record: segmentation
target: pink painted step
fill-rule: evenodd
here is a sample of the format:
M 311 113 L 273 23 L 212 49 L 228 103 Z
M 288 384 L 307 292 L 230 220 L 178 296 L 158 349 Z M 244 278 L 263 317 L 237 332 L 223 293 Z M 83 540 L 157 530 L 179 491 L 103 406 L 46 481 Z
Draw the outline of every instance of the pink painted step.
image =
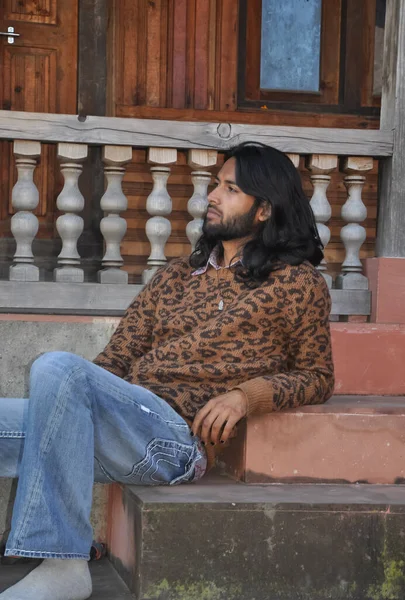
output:
M 278 482 L 351 483 L 360 482 L 378 484 L 405 483 L 405 397 L 347 396 L 335 396 L 323 405 L 305 407 L 288 411 L 250 418 L 237 437 L 220 457 L 221 467 L 234 478 L 250 483 Z

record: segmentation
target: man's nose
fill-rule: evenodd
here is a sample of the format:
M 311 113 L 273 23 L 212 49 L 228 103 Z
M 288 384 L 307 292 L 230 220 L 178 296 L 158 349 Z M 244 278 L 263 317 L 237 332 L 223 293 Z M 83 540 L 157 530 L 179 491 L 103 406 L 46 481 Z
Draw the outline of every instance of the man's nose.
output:
M 209 205 L 210 204 L 217 204 L 219 203 L 219 199 L 218 188 L 214 188 L 208 195 L 207 197 Z

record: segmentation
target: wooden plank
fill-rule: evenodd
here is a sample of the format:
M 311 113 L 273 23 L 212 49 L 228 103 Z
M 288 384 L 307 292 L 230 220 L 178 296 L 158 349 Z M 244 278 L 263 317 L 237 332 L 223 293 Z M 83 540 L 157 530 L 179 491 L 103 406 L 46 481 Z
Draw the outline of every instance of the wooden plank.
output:
M 322 10 L 321 45 L 321 91 L 325 103 L 337 104 L 339 100 L 339 82 L 340 60 L 340 52 L 336 53 L 337 40 L 341 40 L 341 34 L 342 0 L 328 0 L 326 11 L 326 2 Z M 331 40 L 336 40 L 335 44 L 329 42 Z
M 114 116 L 130 118 L 153 118 L 166 120 L 170 119 L 187 121 L 222 122 L 273 125 L 286 125 L 286 111 L 277 106 L 273 110 L 251 111 L 246 112 L 242 109 L 247 107 L 241 102 L 241 110 L 233 111 L 183 109 L 179 108 L 156 108 L 145 106 L 117 104 Z M 327 108 L 321 113 L 317 108 L 311 107 L 311 112 L 288 112 L 288 126 L 320 127 L 333 127 L 347 129 L 379 129 L 379 117 L 365 114 L 360 111 L 356 114 L 340 114 Z
M 186 61 L 187 9 L 187 0 L 177 0 L 174 4 L 173 30 L 171 36 L 173 39 L 172 69 L 173 73 L 172 90 L 172 101 L 171 106 L 175 109 L 179 109 L 185 107 L 186 87 Z
M 360 130 L 321 128 L 246 125 L 242 124 L 189 122 L 116 118 L 110 117 L 89 117 L 81 122 L 77 116 L 4 111 L 0 111 L 0 139 L 37 140 L 51 142 L 68 142 L 101 145 L 106 144 L 145 147 L 153 146 L 183 149 L 194 148 L 208 148 L 226 150 L 243 141 L 259 141 L 275 147 L 287 153 L 353 155 L 382 157 L 391 156 L 393 151 L 393 133 L 388 130 Z
M 383 81 L 382 94 L 381 125 L 382 131 L 390 131 L 394 133 L 394 150 L 392 158 L 380 162 L 380 186 L 379 211 L 376 250 L 377 256 L 394 257 L 405 257 L 405 222 L 404 199 L 405 177 L 405 22 L 405 0 L 393 0 L 387 3 L 386 23 L 384 43 Z
M 160 26 L 160 84 L 159 86 L 160 92 L 159 106 L 166 106 L 167 104 L 168 76 L 169 56 L 169 25 L 171 21 L 172 11 L 170 11 L 169 0 L 162 0 Z
M 196 0 L 196 16 L 195 39 L 195 52 L 194 85 L 194 109 L 207 109 L 207 104 L 208 78 L 209 56 L 208 45 L 209 41 L 210 15 L 210 3 L 205 0 Z
M 208 87 L 207 91 L 208 99 L 207 110 L 214 110 L 215 106 L 215 93 L 216 71 L 216 47 L 217 25 L 216 15 L 217 13 L 217 0 L 210 0 L 209 30 L 208 51 Z
M 137 62 L 137 80 L 132 82 L 134 94 L 129 104 L 147 104 L 147 87 L 148 75 L 147 71 L 148 61 L 148 43 L 147 43 L 149 32 L 148 9 L 149 3 L 143 2 L 133 2 L 130 0 L 129 4 L 137 6 L 137 16 L 136 21 L 127 21 L 127 13 L 123 12 L 126 25 L 124 31 L 126 32 L 125 39 L 136 37 L 137 41 L 136 56 L 131 59 Z M 130 84 L 127 77 L 125 67 L 124 72 L 124 82 Z M 128 23 L 132 24 L 128 28 Z M 122 65 L 118 68 L 122 70 Z
M 364 4 L 364 19 L 362 27 L 363 48 L 362 46 L 364 69 L 362 76 L 361 93 L 361 106 L 372 106 L 379 105 L 379 98 L 374 96 L 373 89 L 374 82 L 375 56 L 376 50 L 375 46 L 376 40 L 376 6 L 377 0 L 373 0 Z
M 160 105 L 161 87 L 166 82 L 161 80 L 163 74 L 161 70 L 162 47 L 167 43 L 166 38 L 162 39 L 161 34 L 161 21 L 164 16 L 163 6 L 166 2 L 159 0 L 154 0 L 156 1 L 147 3 L 147 35 L 146 44 L 147 48 L 146 57 L 146 104 L 156 107 Z
M 232 0 L 221 0 L 222 8 L 222 18 L 220 26 L 221 44 L 221 52 L 220 56 L 221 66 L 219 86 L 219 106 L 220 110 L 231 111 L 237 110 L 237 67 L 238 39 L 238 25 L 239 3 Z
M 244 73 L 241 72 L 241 78 L 244 83 L 240 86 L 245 88 L 245 93 L 240 95 L 241 100 L 260 100 L 260 74 L 261 60 L 260 62 L 261 50 L 262 0 L 251 0 L 248 6 L 247 2 L 243 2 L 246 31 L 244 31 L 244 42 L 240 57 L 240 69 L 243 64 Z
M 370 0 L 347 0 L 346 23 L 346 35 L 345 64 L 344 71 L 345 75 L 344 82 L 344 105 L 349 110 L 355 110 L 360 108 L 361 104 L 361 85 L 359 84 L 364 78 L 364 74 L 366 67 L 366 59 L 363 35 L 364 31 L 363 25 L 365 14 L 365 2 Z M 370 52 L 367 47 L 367 54 Z M 352 59 L 356 56 L 356 60 Z
M 121 48 L 117 41 L 117 28 L 118 12 L 116 5 L 120 0 L 110 0 L 107 5 L 107 9 L 106 54 L 106 113 L 104 114 L 113 116 L 116 112 L 116 104 L 122 104 L 122 75 L 117 73 L 117 64 L 123 64 L 123 57 L 119 55 L 119 51 L 123 51 L 122 45 Z M 118 81 L 119 76 L 121 79 Z
M 79 4 L 79 32 L 78 61 L 78 113 L 84 115 L 105 115 L 106 105 L 106 86 L 107 70 L 106 66 L 107 46 L 107 0 L 82 0 Z
M 187 3 L 186 38 L 186 73 L 185 102 L 184 106 L 188 108 L 194 107 L 195 91 L 195 72 L 196 66 L 195 62 L 196 54 L 196 46 L 195 42 L 196 38 L 196 0 L 188 0 Z

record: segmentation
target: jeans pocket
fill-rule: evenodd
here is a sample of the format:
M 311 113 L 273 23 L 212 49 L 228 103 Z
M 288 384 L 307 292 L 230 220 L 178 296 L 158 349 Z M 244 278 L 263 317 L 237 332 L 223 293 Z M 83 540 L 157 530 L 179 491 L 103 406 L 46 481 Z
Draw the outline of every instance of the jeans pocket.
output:
M 143 459 L 134 465 L 132 471 L 127 475 L 122 478 L 122 481 L 129 484 L 146 485 L 156 485 L 169 484 L 180 479 L 181 481 L 186 480 L 188 475 L 192 476 L 192 466 L 194 462 L 194 456 L 196 452 L 194 445 L 180 443 L 175 441 L 159 438 L 154 438 L 147 444 L 145 455 Z

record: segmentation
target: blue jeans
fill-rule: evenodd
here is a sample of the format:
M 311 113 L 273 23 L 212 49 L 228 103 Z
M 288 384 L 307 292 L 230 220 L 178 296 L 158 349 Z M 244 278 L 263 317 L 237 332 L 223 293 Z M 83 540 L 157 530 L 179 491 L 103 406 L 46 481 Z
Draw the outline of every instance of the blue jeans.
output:
M 129 383 L 78 356 L 63 352 L 50 352 L 37 359 L 30 370 L 30 399 L 0 399 L 0 477 L 19 477 L 11 530 L 5 554 L 37 558 L 88 559 L 92 538 L 92 531 L 89 519 L 92 500 L 92 481 L 144 485 L 175 484 L 200 478 L 204 473 L 206 465 L 205 453 L 199 441 L 192 437 L 189 425 L 165 401 L 146 389 Z

